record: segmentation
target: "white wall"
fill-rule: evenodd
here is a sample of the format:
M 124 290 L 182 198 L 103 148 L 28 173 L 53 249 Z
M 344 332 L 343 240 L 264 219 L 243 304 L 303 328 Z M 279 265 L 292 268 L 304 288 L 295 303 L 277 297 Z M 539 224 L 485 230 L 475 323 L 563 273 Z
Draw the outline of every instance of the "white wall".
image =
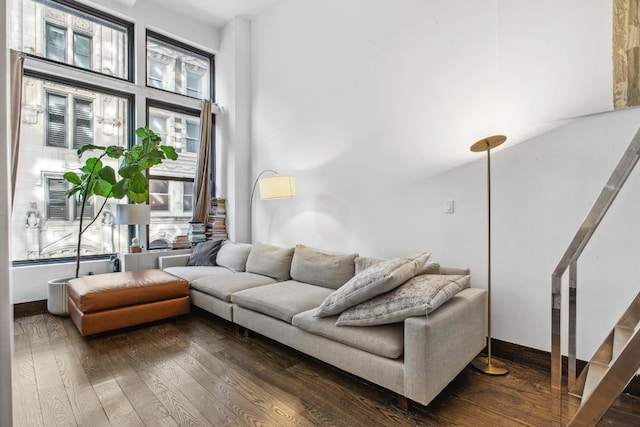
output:
M 303 243 L 327 249 L 390 257 L 431 249 L 434 260 L 472 268 L 474 286 L 486 287 L 486 157 L 469 152 L 470 144 L 493 133 L 506 133 L 509 142 L 494 152 L 493 334 L 496 338 L 546 350 L 550 348 L 550 279 L 552 271 L 640 123 L 639 110 L 604 114 L 571 121 L 562 119 L 611 109 L 611 3 L 605 0 L 529 1 L 468 0 L 460 2 L 407 0 L 282 0 L 252 23 L 253 117 L 252 151 L 254 175 L 267 168 L 297 175 L 298 198 L 271 202 L 256 201 L 255 240 L 284 245 Z M 628 254 L 638 253 L 627 240 L 637 225 L 630 220 L 638 208 L 623 197 L 580 264 L 581 288 L 579 356 L 588 359 L 611 325 L 596 325 L 588 316 L 595 312 L 608 321 L 621 315 L 621 307 L 631 302 L 627 283 L 637 269 Z M 455 199 L 455 214 L 443 214 L 444 199 Z M 638 183 L 629 182 L 627 193 Z
M 68 262 L 66 263 L 44 264 L 16 267 L 11 268 L 11 281 L 13 289 L 13 302 L 18 303 L 43 300 L 47 298 L 47 282 L 52 279 L 57 278 L 75 277 L 75 262 Z M 84 261 L 81 263 L 80 274 L 85 275 L 90 273 L 97 274 L 112 272 L 112 263 L 108 260 L 96 260 L 94 261 Z
M 249 241 L 249 194 L 251 182 L 250 168 L 251 164 L 250 148 L 251 136 L 251 69 L 250 65 L 251 39 L 251 27 L 249 22 L 240 18 L 235 18 L 222 29 L 220 50 L 216 57 L 216 102 L 222 106 L 222 112 L 216 116 L 216 158 L 217 162 L 216 195 L 226 198 L 227 220 L 227 229 L 230 239 L 243 242 Z
M 0 239 L 0 426 L 12 426 L 12 382 L 13 326 L 13 313 L 9 272 L 10 252 L 10 239 Z M 7 108 L 0 108 L 0 127 L 3 131 L 0 134 L 0 166 L 3 176 L 0 180 L 0 235 L 8 236 L 10 218 L 9 201 L 9 157 L 8 152 L 10 144 L 9 129 L 9 112 Z M 0 79 L 0 105 L 8 105 L 9 95 L 9 83 L 8 72 L 3 72 Z M 0 57 L 0 70 L 8 70 L 8 49 L 4 48 Z M 7 4 L 5 0 L 0 0 L 0 22 L 6 22 L 7 10 Z M 0 33 L 0 45 L 7 46 L 7 39 L 8 33 L 5 25 Z

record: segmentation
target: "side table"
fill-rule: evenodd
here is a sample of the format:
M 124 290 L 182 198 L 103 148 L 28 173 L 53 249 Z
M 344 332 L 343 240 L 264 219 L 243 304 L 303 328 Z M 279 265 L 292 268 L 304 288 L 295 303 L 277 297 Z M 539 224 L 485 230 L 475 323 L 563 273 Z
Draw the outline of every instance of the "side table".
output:
M 51 314 L 62 316 L 69 316 L 67 301 L 68 296 L 67 287 L 70 278 L 59 278 L 57 279 L 48 280 L 47 309 Z

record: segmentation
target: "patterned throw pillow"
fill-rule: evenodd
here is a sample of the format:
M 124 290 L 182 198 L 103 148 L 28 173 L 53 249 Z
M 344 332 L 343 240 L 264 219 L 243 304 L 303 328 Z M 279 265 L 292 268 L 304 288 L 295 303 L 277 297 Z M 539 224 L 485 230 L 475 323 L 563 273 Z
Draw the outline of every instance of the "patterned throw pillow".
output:
M 399 258 L 380 262 L 362 271 L 338 289 L 330 294 L 323 302 L 314 315 L 319 318 L 338 314 L 350 307 L 393 289 L 414 276 L 425 264 L 431 254 L 425 253 L 411 258 Z
M 409 317 L 426 315 L 434 310 L 447 301 L 460 291 L 470 286 L 470 275 L 420 275 L 415 277 L 393 290 L 345 310 L 337 319 L 336 326 L 370 326 L 400 322 Z

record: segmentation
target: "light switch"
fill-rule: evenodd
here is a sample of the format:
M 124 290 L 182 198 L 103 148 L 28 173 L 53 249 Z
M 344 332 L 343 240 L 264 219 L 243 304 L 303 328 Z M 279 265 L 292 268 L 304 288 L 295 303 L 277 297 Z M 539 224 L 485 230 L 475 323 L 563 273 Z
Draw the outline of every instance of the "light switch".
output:
M 454 212 L 454 200 L 445 200 L 444 207 L 444 213 L 449 214 L 453 214 Z

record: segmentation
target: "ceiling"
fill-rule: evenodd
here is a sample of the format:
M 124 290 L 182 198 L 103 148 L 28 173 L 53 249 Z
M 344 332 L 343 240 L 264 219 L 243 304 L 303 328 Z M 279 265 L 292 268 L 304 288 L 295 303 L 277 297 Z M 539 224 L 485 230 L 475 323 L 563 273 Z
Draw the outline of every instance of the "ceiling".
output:
M 177 0 L 112 0 L 115 2 L 129 7 L 133 7 L 139 3 L 143 3 L 152 2 L 155 7 L 159 7 L 193 19 L 202 22 L 210 23 L 221 28 L 234 17 L 238 16 L 248 20 L 252 20 L 263 12 L 269 8 L 279 0 Z

